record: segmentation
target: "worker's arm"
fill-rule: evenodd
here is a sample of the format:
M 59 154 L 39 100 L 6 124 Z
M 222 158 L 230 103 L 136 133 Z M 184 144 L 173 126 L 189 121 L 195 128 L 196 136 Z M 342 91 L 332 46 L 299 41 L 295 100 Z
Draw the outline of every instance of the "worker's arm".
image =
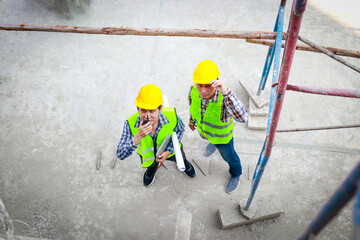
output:
M 189 125 L 189 127 L 193 132 L 196 128 L 196 124 L 192 117 L 191 113 L 190 112 Z M 190 88 L 188 95 L 189 106 L 190 108 L 192 100 L 191 97 L 191 92 L 194 85 L 193 84 Z
M 223 94 L 224 98 L 224 102 L 227 109 L 227 110 L 234 119 L 235 120 L 242 123 L 246 122 L 248 118 L 248 114 L 246 108 L 233 92 L 232 90 L 228 88 L 225 94 Z
M 223 100 L 227 110 L 232 117 L 237 121 L 240 122 L 246 122 L 248 117 L 248 115 L 245 107 L 232 91 L 232 90 L 226 87 L 224 81 L 218 79 L 211 82 L 212 87 L 214 87 L 219 91 L 221 92 L 224 98 L 224 100 Z
M 143 138 L 147 136 L 151 131 L 152 130 L 152 126 L 150 122 L 147 122 L 144 126 L 144 122 L 142 120 L 140 123 L 139 129 L 137 133 L 134 137 L 133 140 L 135 145 L 137 146 L 142 139 Z
M 160 163 L 164 163 L 164 162 L 171 154 L 171 152 L 165 151 L 156 158 L 156 162 Z
M 132 136 L 128 122 L 129 121 L 125 121 L 123 128 L 123 132 L 118 145 L 117 150 L 117 155 L 120 160 L 123 160 L 132 154 L 133 152 L 137 147 L 138 146 L 134 144 L 133 136 Z
M 150 122 L 144 125 L 143 126 L 141 121 L 140 125 L 139 130 L 137 134 L 133 137 L 131 133 L 128 121 L 125 121 L 123 128 L 123 132 L 119 143 L 117 149 L 117 155 L 120 160 L 123 160 L 132 154 L 135 149 L 136 149 L 138 144 L 141 140 L 144 137 L 150 133 L 152 127 L 150 123 Z

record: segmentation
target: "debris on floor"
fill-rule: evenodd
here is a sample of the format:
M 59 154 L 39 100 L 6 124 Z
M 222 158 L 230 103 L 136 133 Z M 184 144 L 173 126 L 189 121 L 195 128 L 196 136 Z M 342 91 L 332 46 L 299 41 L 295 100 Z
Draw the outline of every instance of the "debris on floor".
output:
M 218 214 L 220 223 L 222 229 L 226 229 L 253 223 L 256 222 L 278 217 L 283 213 L 283 208 L 281 204 L 280 200 L 276 195 L 270 194 L 272 195 L 261 197 L 260 195 L 256 201 L 256 206 L 253 202 L 251 207 L 247 210 L 244 209 L 247 199 L 240 200 L 240 203 L 234 203 L 220 207 L 218 210 Z
M 99 151 L 97 156 L 96 165 L 96 170 L 99 170 L 100 168 L 101 161 L 102 157 L 102 153 L 103 152 Z
M 189 240 L 190 238 L 191 229 L 192 215 L 191 213 L 183 210 L 180 210 L 177 217 L 176 229 L 175 236 L 175 240 Z

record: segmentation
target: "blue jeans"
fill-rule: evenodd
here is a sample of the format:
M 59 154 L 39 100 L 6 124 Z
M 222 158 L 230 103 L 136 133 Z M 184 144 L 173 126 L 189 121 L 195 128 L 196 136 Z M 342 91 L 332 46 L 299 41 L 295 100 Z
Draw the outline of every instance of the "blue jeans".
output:
M 233 137 L 230 142 L 226 144 L 214 144 L 223 158 L 228 164 L 230 168 L 228 172 L 232 175 L 230 176 L 236 177 L 242 175 L 242 168 L 241 164 L 240 159 L 234 148 L 234 144 Z

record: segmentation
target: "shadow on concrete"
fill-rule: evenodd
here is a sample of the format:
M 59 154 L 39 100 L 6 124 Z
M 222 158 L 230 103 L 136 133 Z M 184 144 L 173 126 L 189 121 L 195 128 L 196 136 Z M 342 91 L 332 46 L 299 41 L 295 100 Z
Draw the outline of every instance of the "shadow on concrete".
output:
M 73 19 L 76 15 L 85 13 L 90 5 L 91 5 L 91 0 L 33 0 L 33 1 L 47 9 L 54 12 L 60 16 L 66 19 Z

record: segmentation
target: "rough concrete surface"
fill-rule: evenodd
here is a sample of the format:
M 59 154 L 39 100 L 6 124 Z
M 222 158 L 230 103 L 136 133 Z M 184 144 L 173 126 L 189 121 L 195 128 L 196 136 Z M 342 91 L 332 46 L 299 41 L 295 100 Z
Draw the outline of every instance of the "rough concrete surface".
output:
M 247 199 L 243 199 L 238 203 L 232 203 L 220 207 L 218 213 L 219 219 L 222 229 L 226 229 L 230 228 L 244 225 L 275 218 L 280 217 L 283 213 L 283 208 L 280 200 L 274 193 L 269 195 L 264 195 L 257 197 L 257 201 L 255 204 L 251 204 L 250 210 L 244 210 L 246 203 Z
M 249 103 L 248 112 L 250 115 L 257 116 L 267 116 L 269 111 L 269 107 L 270 103 L 267 104 L 260 108 L 256 107 L 256 106 L 249 96 Z
M 267 120 L 268 120 L 267 116 L 253 115 L 249 114 L 247 125 L 248 129 L 255 130 L 266 130 L 267 128 Z
M 232 194 L 225 193 L 225 185 L 229 176 L 227 164 L 221 158 L 218 152 L 209 158 L 202 156 L 207 143 L 187 127 L 188 111 L 187 94 L 192 81 L 192 73 L 200 60 L 211 59 L 218 64 L 222 78 L 244 103 L 248 106 L 248 95 L 239 85 L 239 80 L 259 82 L 268 47 L 247 43 L 243 40 L 210 38 L 115 36 L 35 32 L 14 32 L 0 31 L 0 174 L 0 195 L 11 218 L 26 222 L 30 227 L 15 221 L 15 235 L 56 239 L 174 239 L 177 215 L 182 210 L 192 213 L 191 239 L 296 239 L 348 174 L 360 157 L 360 129 L 347 129 L 276 134 L 276 142 L 255 197 L 277 192 L 286 213 L 280 218 L 222 231 L 216 214 L 219 207 L 247 197 L 250 191 L 251 179 L 265 138 L 264 131 L 248 130 L 245 124 L 235 123 L 235 146 L 243 164 L 243 175 L 238 189 Z M 10 24 L 74 25 L 79 26 L 108 27 L 164 28 L 272 31 L 280 1 L 214 0 L 153 1 L 127 0 L 91 1 L 90 5 L 59 8 L 59 0 L 0 0 L 0 22 Z M 136 154 L 110 168 L 125 120 L 136 111 L 135 98 L 141 86 L 152 82 L 162 89 L 186 125 L 186 131 L 182 141 L 188 158 L 216 163 L 211 175 L 204 176 L 199 171 L 195 179 L 188 179 L 176 167 L 175 163 L 166 163 L 168 170 L 160 167 L 153 185 L 146 189 L 142 184 L 143 170 Z M 287 92 L 285 98 L 278 128 L 311 127 L 360 123 L 360 101 L 353 99 Z M 354 89 L 360 89 L 360 74 L 322 54 L 298 51 L 295 55 L 288 84 Z M 359 27 L 318 7 L 310 0 L 304 16 L 300 34 L 319 45 L 360 50 Z M 350 202 L 319 235 L 317 239 L 349 239 L 352 232 L 351 211 L 354 202 Z M 348 8 L 346 14 L 357 13 L 359 3 L 354 0 L 336 3 Z M 291 4 L 290 0 L 286 8 L 284 31 L 288 27 Z M 99 171 L 95 167 L 99 151 L 102 155 Z M 360 59 L 346 58 L 351 63 L 360 66 Z
M 176 229 L 175 236 L 175 240 L 189 240 L 190 238 L 191 228 L 191 224 L 192 214 L 186 211 L 180 210 L 177 217 Z
M 243 199 L 239 201 L 240 209 L 240 214 L 249 220 L 256 218 L 259 220 L 262 220 L 270 218 L 273 216 L 280 216 L 284 211 L 282 206 L 281 201 L 276 194 L 273 193 L 269 195 L 262 195 L 257 197 L 257 199 L 256 203 L 252 203 L 250 208 L 247 210 L 245 210 L 246 202 L 247 204 L 247 199 Z
M 244 89 L 251 99 L 256 106 L 256 107 L 261 108 L 263 107 L 270 102 L 270 99 L 271 87 L 268 83 L 264 90 L 263 89 L 258 96 L 257 93 L 259 84 L 255 81 L 243 81 L 245 82 L 239 81 L 240 86 L 244 88 Z

